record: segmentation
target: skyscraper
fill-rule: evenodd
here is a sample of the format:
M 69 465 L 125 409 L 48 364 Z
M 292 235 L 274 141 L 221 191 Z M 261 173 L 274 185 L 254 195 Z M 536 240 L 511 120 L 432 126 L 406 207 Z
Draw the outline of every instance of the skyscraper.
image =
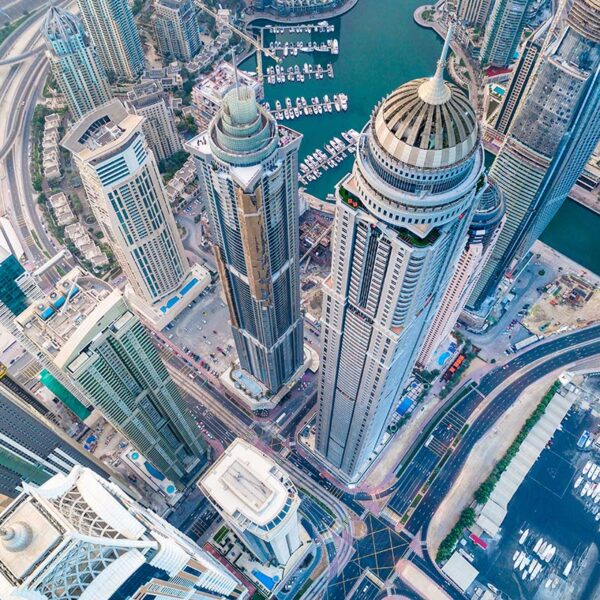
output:
M 448 37 L 434 77 L 407 82 L 380 102 L 360 137 L 353 171 L 338 184 L 335 224 L 332 245 L 332 272 L 323 285 L 322 346 L 316 438 L 316 450 L 334 473 L 347 482 L 356 482 L 368 465 L 392 411 L 413 368 L 422 343 L 462 251 L 475 206 L 477 187 L 483 185 L 483 152 L 476 115 L 463 91 L 442 79 L 449 43 Z
M 148 143 L 158 161 L 168 159 L 182 148 L 180 139 L 175 124 L 173 112 L 167 103 L 167 99 L 159 82 L 153 81 L 135 86 L 127 95 L 127 103 L 132 112 L 145 118 L 142 129 Z
M 211 218 L 211 230 L 218 269 L 229 308 L 231 326 L 241 366 L 275 394 L 303 365 L 303 323 L 300 308 L 298 217 L 298 150 L 302 136 L 278 125 L 273 117 L 257 103 L 253 89 L 246 86 L 237 86 L 225 95 L 222 107 L 210 124 L 208 130 L 191 141 L 187 146 L 198 162 L 199 174 L 207 191 Z
M 11 390 L 3 386 L 0 390 L 0 485 L 0 496 L 17 497 L 22 482 L 40 485 L 58 473 L 67 473 L 77 464 L 90 468 L 108 480 L 112 476 L 110 469 L 103 465 L 71 439 L 61 432 L 57 426 L 48 419 L 42 405 L 37 403 L 27 404 Z
M 38 488 L 24 483 L 24 490 L 0 516 L 0 595 L 5 600 L 30 599 L 85 599 L 121 600 L 128 598 L 149 600 L 160 598 L 244 599 L 248 592 L 230 572 L 209 554 L 151 510 L 144 508 L 116 485 L 103 480 L 87 468 L 75 467 L 68 475 L 58 474 Z
M 226 522 L 260 562 L 285 566 L 293 555 L 301 546 L 299 515 L 300 497 L 294 484 L 286 473 L 270 458 L 244 440 L 238 437 L 225 451 L 203 476 L 199 485 Z
M 537 61 L 542 47 L 543 40 L 539 39 L 539 35 L 535 35 L 526 42 L 517 65 L 512 76 L 509 87 L 506 93 L 497 119 L 495 123 L 495 130 L 502 136 L 506 135 L 511 125 L 519 107 L 527 86 L 537 65 Z
M 62 9 L 51 6 L 44 21 L 43 32 L 48 49 L 47 53 L 51 66 L 53 75 L 61 91 L 74 118 L 78 119 L 89 111 L 111 99 L 111 92 L 107 76 L 98 55 L 80 21 L 73 15 Z
M 189 61 L 197 54 L 201 46 L 196 9 L 192 0 L 157 0 L 154 6 L 154 26 L 159 52 L 168 59 L 175 59 L 183 61 Z
M 481 28 L 484 26 L 492 5 L 492 0 L 459 0 L 458 8 L 457 11 L 458 19 L 467 26 Z
M 479 309 L 487 297 L 493 294 L 502 279 L 528 251 L 558 210 L 576 181 L 600 139 L 600 14 L 596 0 L 575 0 L 563 25 L 561 20 L 548 45 L 538 60 L 538 66 L 503 146 L 490 171 L 490 179 L 502 190 L 507 206 L 507 222 L 487 263 L 474 294 L 469 301 L 469 308 Z
M 154 155 L 149 149 L 143 131 L 144 117 L 129 114 L 119 99 L 113 101 L 89 113 L 74 125 L 62 142 L 63 146 L 72 152 L 94 215 L 135 293 L 149 303 L 153 304 L 173 295 L 183 284 L 191 272 L 176 225 L 169 206 Z
M 454 327 L 472 292 L 481 274 L 481 270 L 494 247 L 499 235 L 505 219 L 505 208 L 501 193 L 495 186 L 487 184 L 479 190 L 477 197 L 477 207 L 468 231 L 467 243 L 449 282 L 445 293 L 420 350 L 417 362 L 421 367 L 426 367 L 433 353 L 450 333 Z
M 78 5 L 85 28 L 91 37 L 106 71 L 111 78 L 133 80 L 141 74 L 144 68 L 144 55 L 141 42 L 132 13 L 127 0 L 77 0 Z
M 498 67 L 505 67 L 512 63 L 515 57 L 515 52 L 519 43 L 525 24 L 527 11 L 531 0 L 496 0 L 486 26 L 485 33 L 480 55 L 480 60 L 483 65 L 490 65 Z
M 169 375 L 147 330 L 130 309 L 119 290 L 112 290 L 105 283 L 75 269 L 60 280 L 50 294 L 18 315 L 15 321 L 18 328 L 59 370 L 71 379 L 95 408 L 99 410 L 109 423 L 127 439 L 148 463 L 151 475 L 159 470 L 158 480 L 167 478 L 181 489 L 206 463 L 206 449 L 197 433 L 197 427 L 188 412 L 178 389 Z

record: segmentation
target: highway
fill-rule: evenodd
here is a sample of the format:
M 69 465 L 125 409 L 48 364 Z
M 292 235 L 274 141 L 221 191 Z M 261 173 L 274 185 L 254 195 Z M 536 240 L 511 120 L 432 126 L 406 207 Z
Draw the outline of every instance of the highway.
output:
M 0 85 L 0 119 L 5 129 L 0 139 L 0 183 L 3 195 L 3 211 L 9 218 L 25 251 L 27 259 L 37 267 L 56 254 L 56 247 L 48 235 L 40 217 L 32 189 L 31 176 L 29 164 L 29 135 L 36 104 L 45 84 L 49 67 L 46 57 L 42 54 L 35 54 L 10 67 Z M 43 18 L 43 10 L 38 16 L 32 17 L 10 36 L 0 48 L 0 61 L 9 58 L 21 36 L 27 41 L 27 49 L 33 46 L 42 39 L 39 31 Z M 60 264 L 67 269 L 73 266 L 72 262 L 63 258 Z M 68 5 L 70 2 L 64 0 L 57 5 Z

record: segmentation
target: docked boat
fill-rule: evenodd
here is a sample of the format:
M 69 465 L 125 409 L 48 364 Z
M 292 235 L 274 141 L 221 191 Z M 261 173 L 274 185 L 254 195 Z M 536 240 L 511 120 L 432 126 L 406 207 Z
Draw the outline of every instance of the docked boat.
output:
M 565 568 L 563 571 L 563 575 L 565 578 L 569 577 L 573 567 L 573 560 L 570 560 L 565 567 Z

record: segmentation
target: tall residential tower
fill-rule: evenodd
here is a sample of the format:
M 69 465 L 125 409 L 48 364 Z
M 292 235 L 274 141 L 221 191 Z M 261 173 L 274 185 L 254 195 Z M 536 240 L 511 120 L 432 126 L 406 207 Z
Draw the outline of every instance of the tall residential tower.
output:
M 139 600 L 154 600 L 158 598 L 181 598 L 215 600 L 241 600 L 247 597 L 247 590 L 230 572 L 207 552 L 152 511 L 143 507 L 116 485 L 103 480 L 90 470 L 75 466 L 68 475 L 58 474 L 39 487 L 24 483 L 24 491 L 0 515 L 0 597 L 4 600 L 31 599 L 74 600 L 78 599 L 121 600 L 128 598 Z
M 118 99 L 113 101 L 88 114 L 74 125 L 62 142 L 63 146 L 72 152 L 80 173 L 87 197 L 95 217 L 136 294 L 151 305 L 173 295 L 183 284 L 191 272 L 174 219 L 166 197 L 162 181 L 153 152 L 149 148 L 143 132 L 144 117 L 129 113 Z
M 476 205 L 476 190 L 483 185 L 483 152 L 476 115 L 464 92 L 442 78 L 450 42 L 448 37 L 434 77 L 407 82 L 379 103 L 361 134 L 353 171 L 338 184 L 331 273 L 325 281 L 322 320 L 322 349 L 317 420 L 317 451 L 334 473 L 347 482 L 356 482 L 367 467 L 383 434 L 388 419 L 415 364 L 416 358 L 466 242 L 467 231 Z
M 276 393 L 303 365 L 303 323 L 300 308 L 298 180 L 298 150 L 302 136 L 286 128 L 278 126 L 274 118 L 258 104 L 253 89 L 246 86 L 236 86 L 224 96 L 221 109 L 211 122 L 207 131 L 190 142 L 187 149 L 197 158 L 199 173 L 208 195 L 214 249 L 220 276 L 229 308 L 231 324 L 241 367 L 266 386 L 271 393 Z
M 515 53 L 525 25 L 527 12 L 531 0 L 496 0 L 487 23 L 480 55 L 480 60 L 483 65 L 490 65 L 498 67 L 505 67 L 512 63 L 515 58 Z
M 157 0 L 154 7 L 154 26 L 156 39 L 160 53 L 165 57 L 172 60 L 189 61 L 197 54 L 201 46 L 195 3 L 191 0 Z
M 133 80 L 141 74 L 144 68 L 144 53 L 132 12 L 127 0 L 77 0 L 78 5 L 85 28 L 90 35 L 98 52 L 102 63 L 108 75 L 116 79 Z
M 47 53 L 54 77 L 74 118 L 78 119 L 94 108 L 110 100 L 112 96 L 107 76 L 97 52 L 79 20 L 73 15 L 62 9 L 51 6 L 44 21 L 43 32 L 48 49 Z
M 493 294 L 505 274 L 511 270 L 528 251 L 559 209 L 600 140 L 600 11 L 597 0 L 575 0 L 563 25 L 560 19 L 557 29 L 549 34 L 553 38 L 538 59 L 538 66 L 509 131 L 505 142 L 490 171 L 490 179 L 501 189 L 507 204 L 507 221 L 469 304 L 470 308 L 479 309 L 487 297 Z
M 118 290 L 113 290 L 105 283 L 75 269 L 60 279 L 53 291 L 18 315 L 15 322 L 21 333 L 82 391 L 84 396 L 136 450 L 148 463 L 152 475 L 158 470 L 158 480 L 168 478 L 179 490 L 207 464 L 206 450 L 178 389 L 164 365 L 148 331 L 129 307 Z

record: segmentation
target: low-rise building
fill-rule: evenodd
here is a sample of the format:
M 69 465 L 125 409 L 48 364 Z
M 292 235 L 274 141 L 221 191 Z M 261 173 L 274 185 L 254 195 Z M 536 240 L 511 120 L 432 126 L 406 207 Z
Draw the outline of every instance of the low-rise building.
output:
M 58 226 L 66 226 L 76 222 L 77 218 L 73 212 L 66 195 L 62 191 L 49 197 L 48 201 L 52 207 L 53 212 Z
M 273 460 L 241 438 L 237 438 L 205 474 L 199 484 L 209 500 L 238 536 L 259 561 L 285 566 L 302 545 L 298 512 L 300 501 L 297 489 L 289 477 Z

